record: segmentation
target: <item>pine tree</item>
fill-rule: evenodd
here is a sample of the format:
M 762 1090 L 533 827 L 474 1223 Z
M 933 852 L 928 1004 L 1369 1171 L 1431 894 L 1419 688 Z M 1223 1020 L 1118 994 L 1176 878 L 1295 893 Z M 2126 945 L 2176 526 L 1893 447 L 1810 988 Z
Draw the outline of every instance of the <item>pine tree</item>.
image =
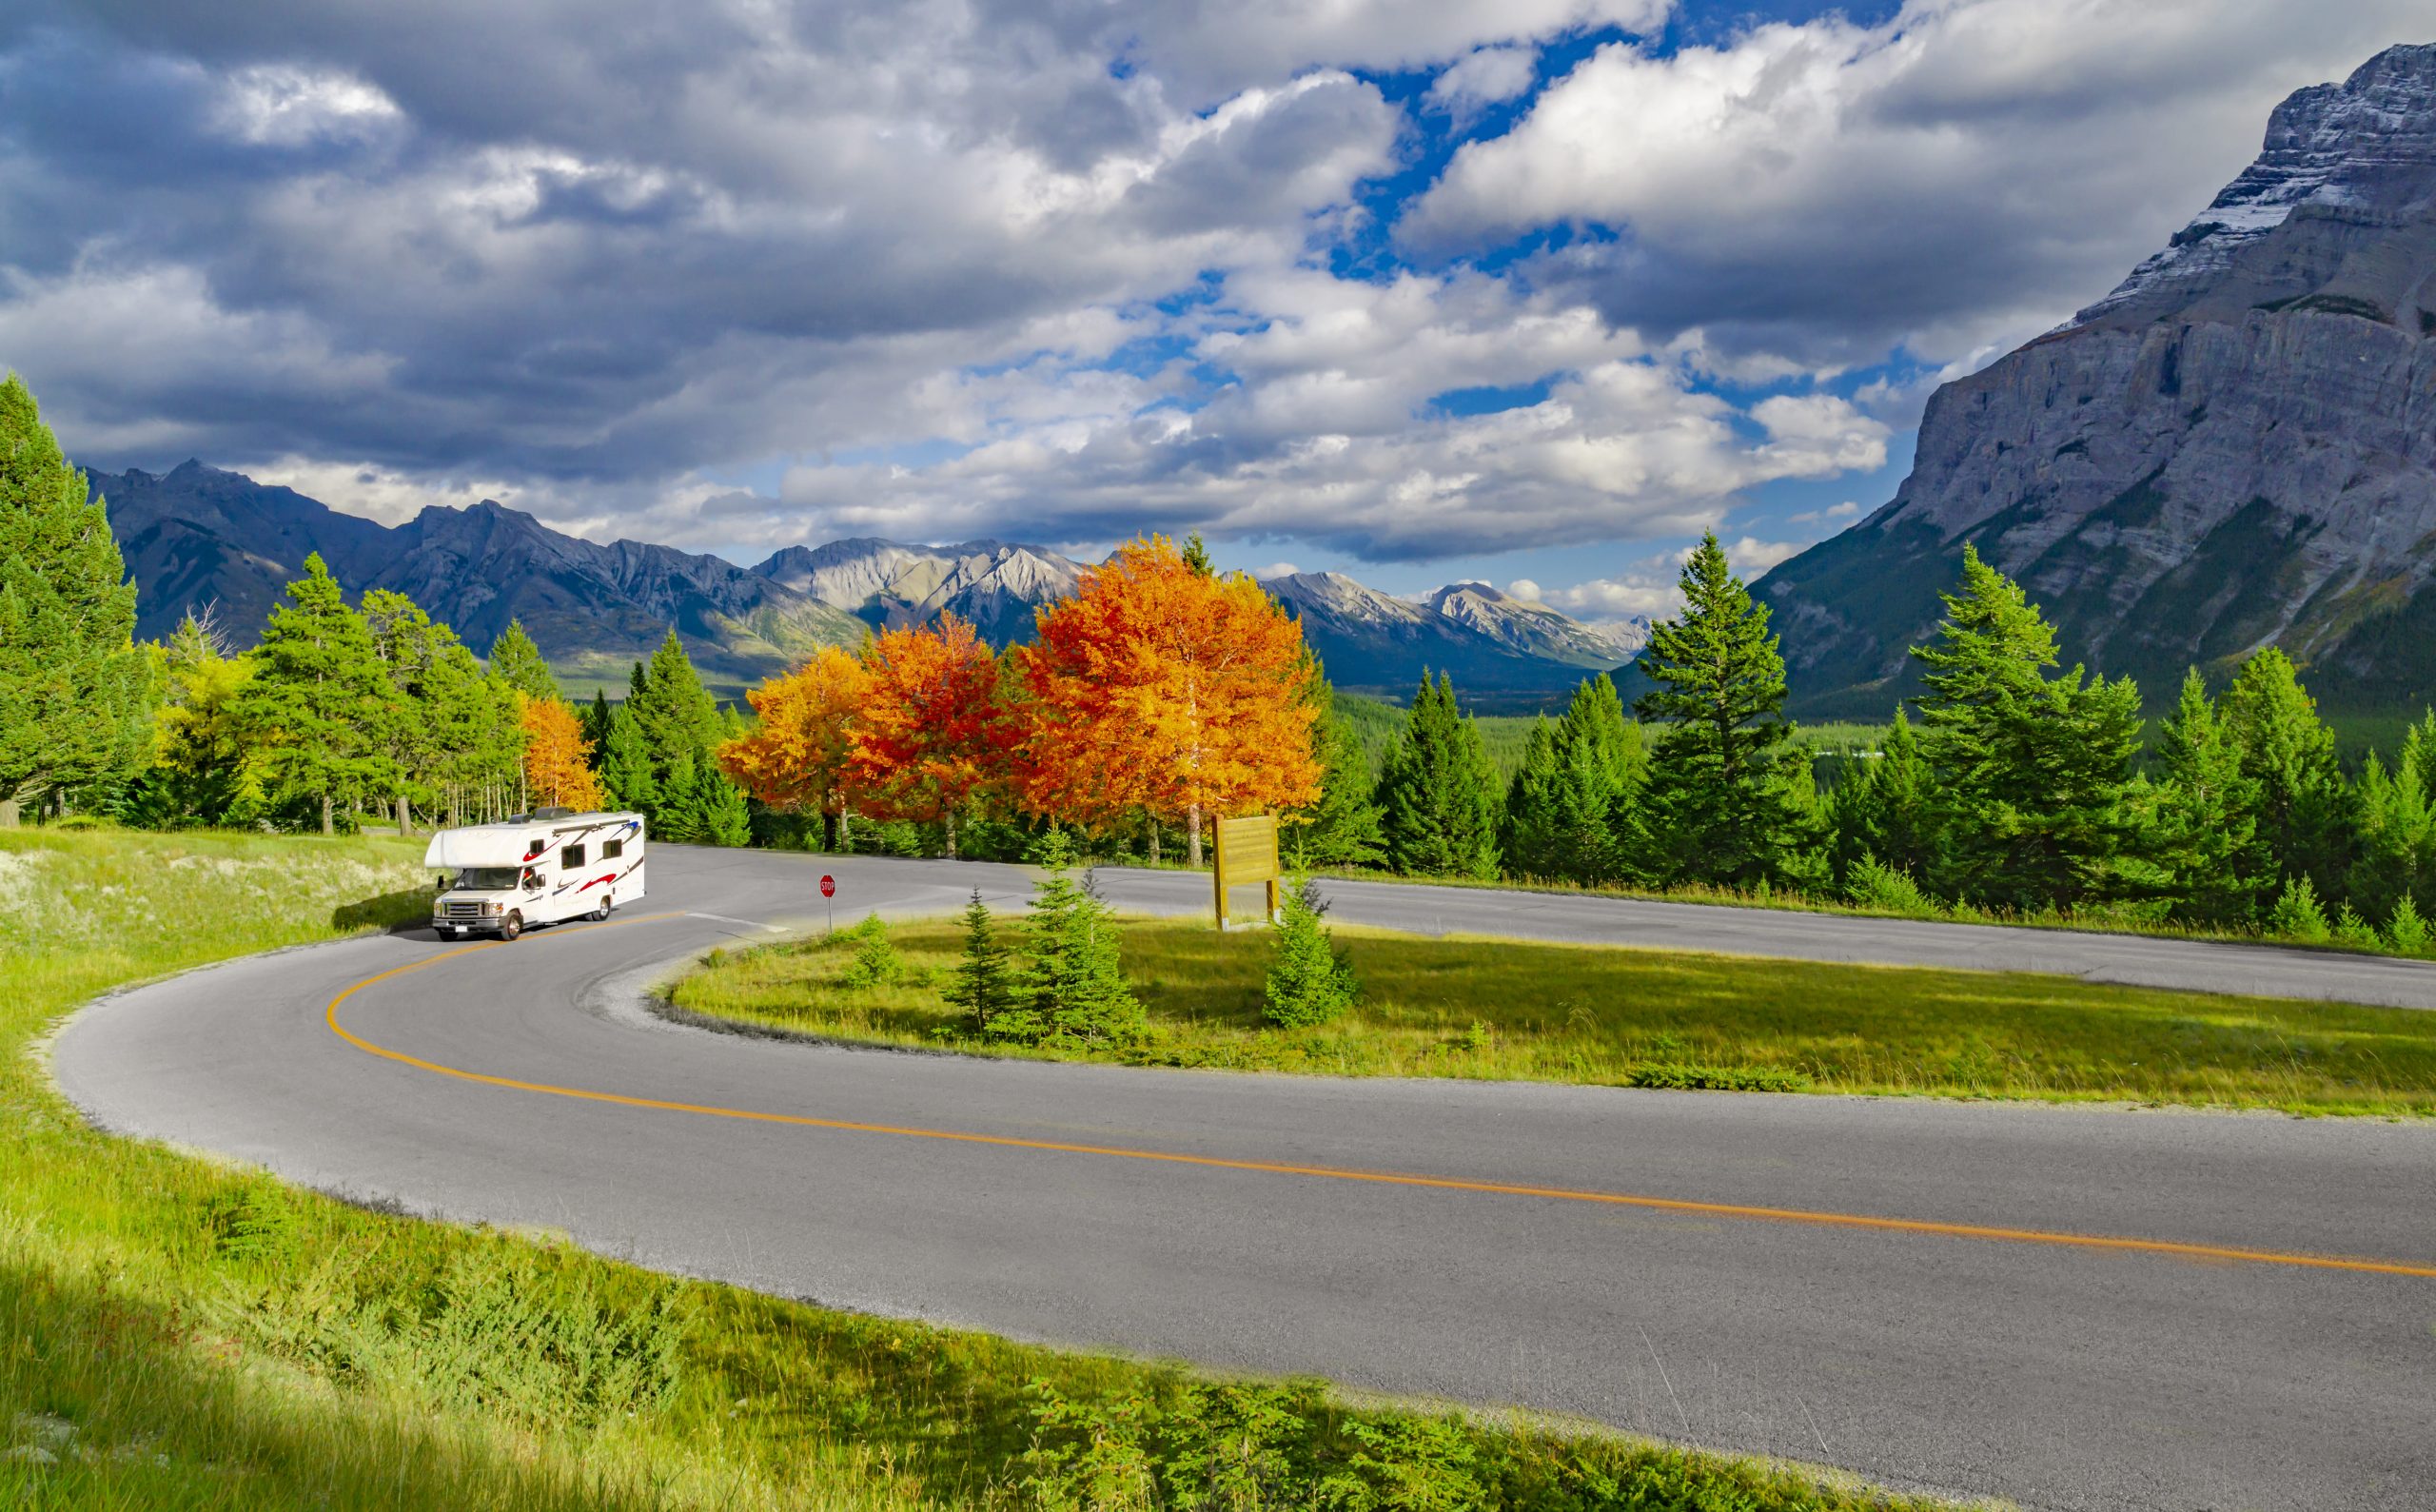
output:
M 1937 801 L 1934 774 L 1924 758 L 1917 735 L 1899 707 L 1876 758 L 1848 757 L 1828 802 L 1831 876 L 1839 884 L 1849 884 L 1853 868 L 1864 857 L 1920 883 L 1940 870 L 1935 833 Z
M 108 523 L 104 501 L 89 498 L 86 477 L 67 462 L 27 386 L 13 373 L 0 383 L 0 822 L 13 822 L 19 801 L 60 788 L 140 771 L 151 754 L 149 661 L 132 643 L 136 594 Z
M 1196 531 L 1190 534 L 1182 554 L 1182 560 L 1197 575 L 1205 579 L 1214 577 L 1214 566 L 1200 533 Z
M 1145 1037 L 1148 1027 L 1144 1010 L 1122 974 L 1115 921 L 1087 873 L 1078 883 L 1072 876 L 1074 854 L 1061 831 L 1051 830 L 1040 854 L 1047 874 L 1038 881 L 1025 925 L 1029 957 L 1023 973 L 1020 1009 L 1000 1020 L 1003 1030 L 1028 1037 L 1075 1044 L 1128 1044 Z
M 2054 631 L 2016 585 L 1966 546 L 1960 588 L 1942 596 L 1948 609 L 1935 643 L 1912 652 L 1925 665 L 1924 744 L 1941 793 L 1942 891 L 1977 904 L 2029 911 L 2076 905 L 2120 890 L 2116 866 L 2132 832 L 2128 798 L 2142 723 L 2138 690 L 2130 678 L 2089 680 L 2083 668 L 2051 678 L 2046 670 L 2058 662 Z
M 944 994 L 946 1001 L 965 1012 L 967 1032 L 985 1037 L 992 1034 L 999 1021 L 1014 1008 L 1014 985 L 1005 945 L 998 939 L 991 913 L 977 886 L 964 913 L 965 940 L 962 956 L 953 980 Z
M 613 717 L 612 709 L 605 696 L 605 689 L 596 688 L 595 700 L 581 708 L 582 735 L 597 772 L 604 758 Z
M 701 843 L 731 848 L 746 846 L 752 839 L 751 813 L 745 793 L 716 766 L 704 765 L 696 774 L 693 804 Z
M 2339 884 L 2349 862 L 2350 797 L 2336 761 L 2334 736 L 2298 679 L 2293 664 L 2282 651 L 2271 646 L 2255 653 L 2241 668 L 2220 703 L 2219 717 L 2242 750 L 2242 772 L 2259 790 L 2252 851 L 2245 869 L 2256 875 L 2307 874 L 2320 893 Z
M 1383 765 L 1378 795 L 1383 835 L 1390 866 L 1408 874 L 1497 877 L 1498 794 L 1475 724 L 1459 712 L 1451 678 L 1442 672 L 1434 685 L 1424 673 L 1398 742 Z
M 638 723 L 630 715 L 626 703 L 615 706 L 610 717 L 608 735 L 601 747 L 598 771 L 610 802 L 621 808 L 655 816 L 662 795 L 648 745 Z
M 307 558 L 304 576 L 287 584 L 288 603 L 275 608 L 254 655 L 257 670 L 240 700 L 240 717 L 266 756 L 274 798 L 318 805 L 322 833 L 331 834 L 341 806 L 351 815 L 367 799 L 395 793 L 401 775 L 386 744 L 400 697 L 387 677 L 365 619 L 347 604 L 318 552 Z
M 1815 804 L 1807 753 L 1793 745 L 1781 711 L 1787 690 L 1778 638 L 1768 632 L 1769 611 L 1731 571 L 1713 531 L 1688 558 L 1679 580 L 1685 606 L 1679 616 L 1655 626 L 1637 665 L 1655 686 L 1635 703 L 1640 718 L 1667 725 L 1651 756 L 1649 776 L 1622 836 L 1639 874 L 1657 885 L 1701 882 L 1737 886 L 1769 885 L 1791 879 L 1798 867 L 1797 852 L 1809 841 L 1807 818 Z
M 1360 999 L 1360 983 L 1345 954 L 1336 946 L 1323 920 L 1327 905 L 1307 876 L 1287 893 L 1281 920 L 1273 935 L 1273 954 L 1264 984 L 1264 1016 L 1273 1025 L 1286 1028 L 1310 1027 L 1336 1019 Z
M 658 800 L 650 813 L 651 829 L 656 838 L 674 843 L 698 843 L 706 840 L 706 816 L 702 812 L 696 759 L 691 752 L 680 751 L 663 773 L 657 776 Z
M 2347 803 L 2355 824 L 2351 847 L 2357 856 L 2347 876 L 2344 893 L 2376 913 L 2388 913 L 2398 895 L 2413 893 L 2436 893 L 2436 711 L 2407 731 L 2398 760 L 2389 776 L 2382 759 L 2372 751 Z
M 1367 757 L 1350 722 L 1335 709 L 1332 692 L 1322 679 L 1316 692 L 1323 707 L 1314 730 L 1316 753 L 1324 769 L 1318 802 L 1291 815 L 1282 826 L 1285 854 L 1297 868 L 1339 868 L 1377 866 L 1384 858 L 1381 812 L 1374 798 L 1376 780 Z
M 652 755 L 655 773 L 664 787 L 669 785 L 676 761 L 683 755 L 697 768 L 706 764 L 725 734 L 717 704 L 705 689 L 673 628 L 650 658 L 625 709 L 638 725 Z
M 492 643 L 487 659 L 489 669 L 529 698 L 547 698 L 559 697 L 558 686 L 538 645 L 518 620 L 512 619 Z
M 1624 869 L 1618 837 L 1621 817 L 1648 773 L 1639 727 L 1627 719 L 1612 680 L 1603 673 L 1579 685 L 1563 717 L 1544 729 L 1544 750 L 1534 751 L 1530 743 L 1542 737 L 1537 724 L 1527 741 L 1523 763 L 1508 792 L 1503 845 L 1508 874 L 1596 883 L 1616 878 Z
M 2313 885 L 2305 874 L 2290 879 L 2282 890 L 2268 920 L 2267 931 L 2272 936 L 2304 943 L 2321 943 L 2330 938 L 2332 931 Z
M 2254 922 L 2263 879 L 2243 871 L 2251 854 L 2258 795 L 2256 784 L 2242 773 L 2241 748 L 2218 716 L 2195 667 L 2187 674 L 2173 715 L 2161 724 L 2155 749 L 2158 770 L 2154 827 L 2143 852 L 2166 872 L 2175 918 L 2204 925 L 2241 927 Z

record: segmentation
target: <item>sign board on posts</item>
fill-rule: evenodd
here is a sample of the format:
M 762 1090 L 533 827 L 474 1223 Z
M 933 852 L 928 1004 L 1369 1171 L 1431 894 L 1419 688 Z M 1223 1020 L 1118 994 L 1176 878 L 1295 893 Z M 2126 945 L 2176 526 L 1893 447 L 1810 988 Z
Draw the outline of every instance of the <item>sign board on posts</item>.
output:
M 1272 814 L 1237 818 L 1218 818 L 1214 829 L 1213 864 L 1217 923 L 1223 931 L 1228 924 L 1228 888 L 1266 883 L 1267 916 L 1274 922 L 1282 909 L 1280 861 L 1277 819 Z
M 834 897 L 836 890 L 836 885 L 833 875 L 824 874 L 819 880 L 819 890 L 824 897 Z

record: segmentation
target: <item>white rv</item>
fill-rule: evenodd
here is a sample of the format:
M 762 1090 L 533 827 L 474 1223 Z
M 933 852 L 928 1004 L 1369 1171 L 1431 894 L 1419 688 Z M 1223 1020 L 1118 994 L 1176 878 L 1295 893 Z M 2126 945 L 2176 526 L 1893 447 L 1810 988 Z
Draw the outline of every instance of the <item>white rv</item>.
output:
M 641 815 L 629 813 L 572 813 L 563 809 L 543 809 L 520 819 L 439 832 L 428 844 L 424 865 L 441 874 L 431 922 L 443 939 L 488 933 L 512 941 L 527 927 L 579 917 L 606 918 L 615 907 L 645 895 L 645 827 Z

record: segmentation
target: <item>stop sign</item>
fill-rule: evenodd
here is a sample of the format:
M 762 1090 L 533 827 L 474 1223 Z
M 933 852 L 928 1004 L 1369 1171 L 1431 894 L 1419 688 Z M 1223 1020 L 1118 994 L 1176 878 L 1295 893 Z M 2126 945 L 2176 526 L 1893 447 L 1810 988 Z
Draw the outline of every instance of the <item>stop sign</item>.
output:
M 821 893 L 824 897 L 834 897 L 836 888 L 835 878 L 831 875 L 825 874 L 820 878 L 819 887 Z

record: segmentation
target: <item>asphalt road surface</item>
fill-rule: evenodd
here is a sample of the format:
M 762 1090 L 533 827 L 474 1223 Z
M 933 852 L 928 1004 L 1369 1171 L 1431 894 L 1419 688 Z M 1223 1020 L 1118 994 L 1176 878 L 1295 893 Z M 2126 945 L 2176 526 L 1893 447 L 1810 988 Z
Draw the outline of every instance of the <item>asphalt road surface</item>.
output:
M 446 946 L 421 931 L 247 959 L 112 997 L 78 1015 L 53 1049 L 59 1082 L 101 1125 L 253 1160 L 301 1183 L 445 1217 L 555 1228 L 603 1253 L 835 1306 L 1265 1373 L 1319 1373 L 1365 1389 L 1571 1413 L 1668 1440 L 1835 1464 L 1892 1484 L 2063 1508 L 2413 1509 L 2436 1506 L 2436 1128 L 2382 1122 L 1443 1082 L 1267 1077 L 984 1060 L 762 1041 L 665 1025 L 638 1008 L 639 990 L 693 952 L 821 919 L 816 874 L 839 876 L 841 915 L 950 912 L 973 886 L 1012 903 L 1026 884 L 1007 867 L 655 849 L 652 893 L 605 925 L 541 929 L 510 946 Z M 1341 885 L 1336 917 L 1408 927 L 1734 950 L 1815 958 L 2038 968 L 2102 977 L 2436 1005 L 2431 969 L 2279 952 L 1440 889 Z M 1127 908 L 1202 907 L 1194 877 L 1131 872 L 1102 878 Z

